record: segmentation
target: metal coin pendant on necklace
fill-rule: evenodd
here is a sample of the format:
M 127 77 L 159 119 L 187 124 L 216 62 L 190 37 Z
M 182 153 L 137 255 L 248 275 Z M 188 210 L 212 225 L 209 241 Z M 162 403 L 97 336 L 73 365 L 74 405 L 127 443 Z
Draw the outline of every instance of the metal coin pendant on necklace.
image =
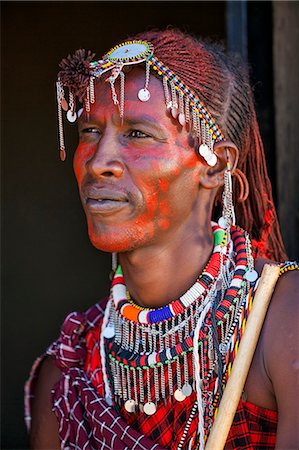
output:
M 218 225 L 223 229 L 226 229 L 228 225 L 227 221 L 225 217 L 221 216 L 218 221 Z
M 192 388 L 190 384 L 189 383 L 185 383 L 182 388 L 182 393 L 185 397 L 189 397 L 190 396 L 192 392 Z
M 148 403 L 145 403 L 143 407 L 144 413 L 148 415 L 152 415 L 155 414 L 156 410 L 156 406 L 155 403 L 151 402 L 146 402 Z
M 186 395 L 184 395 L 183 391 L 180 389 L 176 389 L 175 393 L 174 391 L 174 396 L 177 401 L 181 402 L 185 400 L 186 399 Z
M 248 270 L 245 274 L 244 277 L 247 281 L 252 282 L 256 281 L 258 277 L 258 273 L 253 269 Z
M 134 400 L 130 399 L 126 401 L 124 406 L 125 406 L 126 411 L 130 413 L 134 413 L 136 409 L 136 404 Z
M 113 324 L 112 323 L 108 323 L 105 329 L 103 334 L 106 339 L 110 339 L 114 337 L 115 335 L 115 328 Z

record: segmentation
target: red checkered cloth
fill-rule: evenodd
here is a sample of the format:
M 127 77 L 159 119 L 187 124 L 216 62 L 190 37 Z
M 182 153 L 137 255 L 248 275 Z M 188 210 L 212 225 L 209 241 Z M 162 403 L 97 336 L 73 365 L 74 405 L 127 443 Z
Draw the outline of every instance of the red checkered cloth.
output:
M 258 450 L 275 449 L 278 418 L 278 413 L 275 411 L 263 408 L 255 405 L 249 402 L 244 402 L 240 401 L 234 419 L 225 447 L 226 450 L 240 449 L 245 450 Z
M 164 448 L 172 450 L 177 449 L 196 398 L 194 392 L 182 402 L 174 400 L 165 404 L 160 402 L 156 413 L 150 417 L 141 412 L 130 414 L 122 407 L 119 412 L 105 402 L 101 363 L 99 355 L 99 335 L 105 306 L 105 302 L 93 307 L 84 314 L 72 313 L 66 319 L 63 325 L 60 337 L 46 352 L 54 356 L 63 373 L 61 380 L 53 389 L 53 409 L 59 422 L 59 433 L 63 449 L 112 449 L 157 450 Z M 274 449 L 275 445 L 277 422 L 277 413 L 251 404 L 240 402 L 226 445 L 225 449 L 247 450 Z M 30 378 L 26 385 L 25 392 L 26 419 L 28 427 L 30 427 L 31 402 L 34 394 L 34 385 L 41 359 L 40 358 L 33 368 Z M 196 414 L 181 448 L 196 448 L 196 432 L 198 421 Z M 165 381 L 167 386 L 167 375 Z

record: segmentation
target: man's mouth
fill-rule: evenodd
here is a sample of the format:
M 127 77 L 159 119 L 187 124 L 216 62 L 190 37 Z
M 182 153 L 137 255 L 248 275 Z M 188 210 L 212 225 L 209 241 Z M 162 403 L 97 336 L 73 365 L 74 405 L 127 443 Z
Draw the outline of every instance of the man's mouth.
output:
M 122 192 L 104 189 L 99 189 L 89 188 L 84 193 L 85 203 L 87 210 L 92 213 L 107 214 L 115 212 L 121 209 L 129 204 L 128 197 Z

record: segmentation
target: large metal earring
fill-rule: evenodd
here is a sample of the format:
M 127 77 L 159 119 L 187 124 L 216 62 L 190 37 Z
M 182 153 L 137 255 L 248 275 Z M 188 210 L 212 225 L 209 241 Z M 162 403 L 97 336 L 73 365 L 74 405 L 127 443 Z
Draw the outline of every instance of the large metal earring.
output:
M 231 170 L 231 166 L 229 158 L 229 150 L 227 147 L 226 152 L 226 169 L 224 175 L 224 186 L 222 198 L 223 207 L 222 211 L 222 215 L 219 220 L 218 223 L 220 227 L 226 229 L 230 228 L 230 226 L 235 225 L 236 220 L 235 219 L 235 214 L 233 202 L 232 176 Z

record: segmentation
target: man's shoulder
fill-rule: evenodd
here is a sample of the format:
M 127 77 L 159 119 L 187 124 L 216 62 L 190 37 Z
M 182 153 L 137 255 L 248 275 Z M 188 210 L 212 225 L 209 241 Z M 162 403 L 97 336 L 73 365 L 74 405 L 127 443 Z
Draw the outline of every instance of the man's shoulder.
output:
M 279 332 L 281 339 L 287 338 L 288 334 L 291 330 L 295 331 L 298 330 L 299 296 L 299 270 L 291 270 L 282 273 L 278 280 L 271 300 L 267 317 L 269 324 L 268 328 L 272 335 L 280 330 Z
M 299 293 L 299 270 L 290 270 L 285 272 L 281 271 L 281 276 L 280 276 L 273 296 L 276 302 L 282 302 L 290 307 L 293 305 L 298 307 Z
M 295 419 L 298 408 L 297 402 L 298 394 L 298 358 L 299 322 L 299 270 L 290 270 L 283 273 L 279 278 L 269 306 L 262 332 L 262 353 L 265 370 L 267 377 L 270 382 L 272 394 L 275 398 L 279 415 L 279 424 L 280 431 L 277 438 L 277 444 L 279 448 L 297 448 L 294 444 L 297 440 L 295 429 Z
M 279 264 L 281 268 L 280 275 L 275 288 L 270 304 L 269 311 L 278 308 L 286 308 L 287 306 L 293 308 L 298 308 L 299 296 L 299 270 L 298 261 L 292 262 L 287 262 Z M 266 263 L 273 263 L 273 261 L 268 260 L 261 258 L 259 258 L 256 264 L 256 268 L 259 274 L 261 274 L 263 268 Z
M 294 348 L 293 343 L 298 342 L 299 326 L 298 328 L 299 314 L 299 270 L 296 270 L 297 266 L 295 262 L 294 266 L 295 270 L 281 270 L 281 274 L 277 282 L 268 310 L 265 320 L 262 332 L 264 345 L 264 353 L 265 361 L 268 365 L 268 373 L 272 373 L 271 379 L 273 376 L 273 371 L 277 373 L 277 360 L 288 362 L 294 355 L 291 349 Z M 292 267 L 292 262 L 289 267 Z

